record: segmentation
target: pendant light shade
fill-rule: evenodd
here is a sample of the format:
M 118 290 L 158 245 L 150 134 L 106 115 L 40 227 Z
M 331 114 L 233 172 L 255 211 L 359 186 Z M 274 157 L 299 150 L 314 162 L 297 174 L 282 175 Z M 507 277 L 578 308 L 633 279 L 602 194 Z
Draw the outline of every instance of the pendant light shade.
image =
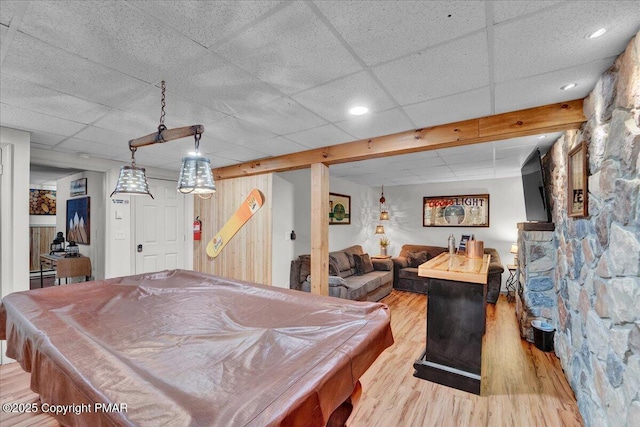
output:
M 110 198 L 115 194 L 144 195 L 149 195 L 153 200 L 153 195 L 150 193 L 145 168 L 135 166 L 135 162 L 130 166 L 126 165 L 121 167 L 120 173 L 117 181 L 115 190 L 111 194 Z
M 192 193 L 201 195 L 204 194 L 212 194 L 216 192 L 216 189 L 211 170 L 210 160 L 206 158 L 198 156 L 183 157 L 181 170 L 179 176 L 177 190 L 184 194 L 188 194 Z
M 383 225 L 377 225 L 376 228 L 375 234 L 385 234 L 384 227 Z
M 385 204 L 386 200 L 384 196 L 384 188 L 382 185 L 381 198 L 379 199 L 380 205 L 380 220 L 389 220 L 389 214 L 387 209 L 386 208 Z

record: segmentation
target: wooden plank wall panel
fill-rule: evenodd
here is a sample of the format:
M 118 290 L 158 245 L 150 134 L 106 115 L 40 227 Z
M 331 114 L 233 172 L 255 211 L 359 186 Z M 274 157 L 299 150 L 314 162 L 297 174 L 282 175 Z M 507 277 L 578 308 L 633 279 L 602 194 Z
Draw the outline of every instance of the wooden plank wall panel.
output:
M 30 271 L 35 271 L 40 269 L 39 259 L 39 255 L 45 253 L 49 253 L 50 249 L 50 245 L 55 237 L 56 233 L 56 229 L 55 226 L 30 226 Z
M 202 222 L 202 241 L 194 241 L 194 270 L 230 278 L 271 285 L 272 249 L 272 173 L 224 180 L 216 182 L 217 191 L 211 199 L 204 200 L 196 196 L 194 210 Z M 215 259 L 207 256 L 206 251 L 207 244 L 244 201 L 253 188 L 260 190 L 264 197 L 264 204 L 238 232 Z

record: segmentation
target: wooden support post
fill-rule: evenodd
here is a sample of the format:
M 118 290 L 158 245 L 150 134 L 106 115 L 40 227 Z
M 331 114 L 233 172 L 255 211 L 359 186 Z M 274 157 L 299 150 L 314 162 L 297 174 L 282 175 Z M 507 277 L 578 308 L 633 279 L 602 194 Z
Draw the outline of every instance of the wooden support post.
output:
M 328 296 L 329 294 L 328 279 L 328 223 L 329 201 L 329 167 L 322 163 L 315 163 L 311 165 L 311 293 Z

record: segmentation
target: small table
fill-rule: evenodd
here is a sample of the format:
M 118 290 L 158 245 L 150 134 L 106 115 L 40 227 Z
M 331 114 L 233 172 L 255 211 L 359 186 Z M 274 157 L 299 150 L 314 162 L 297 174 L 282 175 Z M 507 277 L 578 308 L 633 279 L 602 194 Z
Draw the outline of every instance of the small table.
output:
M 58 263 L 61 259 L 71 264 L 71 270 L 73 275 L 84 276 L 88 281 L 91 276 L 91 264 L 88 258 L 83 256 L 67 258 L 63 255 L 49 254 L 40 254 L 40 278 L 41 288 L 43 288 L 43 266 L 50 270 L 58 270 Z M 72 278 L 72 275 L 68 276 Z
M 390 255 L 374 255 L 369 258 L 373 259 L 390 259 L 393 257 Z
M 476 394 L 480 394 L 481 386 L 482 338 L 485 331 L 485 313 L 488 271 L 491 255 L 485 254 L 483 258 L 473 259 L 454 254 L 444 253 L 418 266 L 418 276 L 429 278 L 429 293 L 427 301 L 427 318 L 426 347 L 418 360 L 413 364 L 415 371 L 414 376 L 430 381 Z
M 517 265 L 509 264 L 507 267 L 509 271 L 509 276 L 506 282 L 507 295 L 507 301 L 512 302 L 515 300 L 516 284 L 518 281 L 516 273 L 517 269 Z

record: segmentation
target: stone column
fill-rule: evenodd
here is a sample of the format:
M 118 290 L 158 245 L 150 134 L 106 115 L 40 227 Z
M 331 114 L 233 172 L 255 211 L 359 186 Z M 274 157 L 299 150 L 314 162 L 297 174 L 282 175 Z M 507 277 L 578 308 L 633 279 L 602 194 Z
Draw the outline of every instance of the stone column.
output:
M 518 223 L 518 275 L 519 281 L 516 294 L 516 316 L 519 322 L 521 337 L 530 342 L 534 341 L 533 331 L 531 321 L 538 319 L 547 321 L 555 325 L 556 323 L 555 314 L 557 310 L 557 298 L 554 285 L 555 276 L 556 254 L 554 239 L 554 223 Z

